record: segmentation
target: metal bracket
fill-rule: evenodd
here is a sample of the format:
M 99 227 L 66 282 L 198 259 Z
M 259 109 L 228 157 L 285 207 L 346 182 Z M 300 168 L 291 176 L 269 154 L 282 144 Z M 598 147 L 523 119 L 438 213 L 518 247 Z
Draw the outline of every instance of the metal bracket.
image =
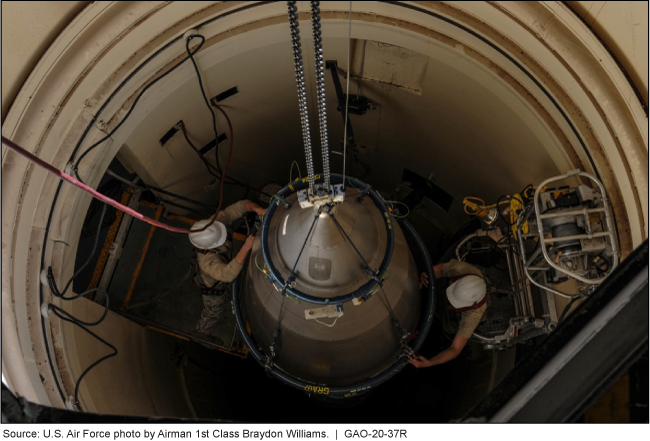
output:
M 122 254 L 123 247 L 118 244 L 114 242 L 110 244 L 108 254 L 118 260 L 121 256 L 121 252 Z
M 292 204 L 282 197 L 276 194 L 275 196 L 274 196 L 277 201 L 276 203 L 279 207 L 280 204 L 282 204 L 286 207 L 284 208 L 289 208 L 291 205 Z
M 328 192 L 324 187 L 324 184 L 317 184 L 315 187 L 315 195 L 309 195 L 308 189 L 301 190 L 297 192 L 298 198 L 301 208 L 318 207 L 332 203 L 339 204 L 344 202 L 345 196 L 344 184 L 330 185 Z
M 331 305 L 323 307 L 305 310 L 305 320 L 312 320 L 322 318 L 338 318 L 344 315 L 341 305 Z
M 274 333 L 273 339 L 269 349 L 270 349 L 270 356 L 267 356 L 266 361 L 264 368 L 268 370 L 268 369 L 272 368 L 273 364 L 273 359 L 276 357 L 275 346 L 279 337 L 281 332 L 279 327 L 277 328 Z

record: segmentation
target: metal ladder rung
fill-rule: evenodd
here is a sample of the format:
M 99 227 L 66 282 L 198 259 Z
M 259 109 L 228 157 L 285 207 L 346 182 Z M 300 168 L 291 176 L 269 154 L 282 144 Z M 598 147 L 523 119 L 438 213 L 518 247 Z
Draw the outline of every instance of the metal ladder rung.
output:
M 611 232 L 596 232 L 598 233 L 586 234 L 574 235 L 561 237 L 551 238 L 545 238 L 543 243 L 549 243 L 564 242 L 574 240 L 590 239 L 602 237 L 607 237 L 611 236 Z
M 603 212 L 607 212 L 606 211 L 605 207 L 600 207 L 596 208 L 577 210 L 571 210 L 560 212 L 549 213 L 540 215 L 540 219 L 547 219 L 551 218 L 569 216 L 585 214 L 591 214 Z

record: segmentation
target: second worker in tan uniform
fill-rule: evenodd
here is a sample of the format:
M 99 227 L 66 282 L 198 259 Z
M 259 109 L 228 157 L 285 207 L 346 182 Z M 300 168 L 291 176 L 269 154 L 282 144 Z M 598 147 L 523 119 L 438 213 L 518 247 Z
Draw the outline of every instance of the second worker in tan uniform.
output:
M 232 245 L 231 232 L 228 227 L 247 212 L 255 212 L 260 216 L 267 212 L 257 204 L 248 200 L 243 200 L 229 206 L 218 214 L 216 220 L 206 230 L 190 234 L 190 240 L 195 248 L 197 270 L 193 280 L 201 289 L 204 306 L 194 334 L 211 342 L 219 345 L 224 344 L 216 334 L 216 328 L 223 312 L 224 305 L 228 296 L 228 284 L 234 280 L 240 273 L 254 241 L 254 234 L 248 237 L 235 257 L 232 259 Z M 209 219 L 196 222 L 192 227 L 193 230 L 200 229 L 211 223 Z
M 410 358 L 409 362 L 418 368 L 428 367 L 445 363 L 457 357 L 465 346 L 479 323 L 487 307 L 486 285 L 483 279 L 483 275 L 479 269 L 467 263 L 455 260 L 446 263 L 437 265 L 433 267 L 435 278 L 447 277 L 451 279 L 451 283 L 446 291 L 446 296 L 452 308 L 460 314 L 460 321 L 457 333 L 450 347 L 429 359 L 419 355 Z M 422 284 L 428 286 L 429 280 L 424 272 L 421 277 Z

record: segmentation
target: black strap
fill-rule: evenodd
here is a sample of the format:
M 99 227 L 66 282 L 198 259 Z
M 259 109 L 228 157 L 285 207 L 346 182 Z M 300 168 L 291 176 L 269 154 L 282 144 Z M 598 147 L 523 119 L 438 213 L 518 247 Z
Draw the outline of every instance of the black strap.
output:
M 201 294 L 203 295 L 214 296 L 220 296 L 227 292 L 229 284 L 224 282 L 218 282 L 216 285 L 210 288 L 206 287 L 205 286 L 201 287 Z

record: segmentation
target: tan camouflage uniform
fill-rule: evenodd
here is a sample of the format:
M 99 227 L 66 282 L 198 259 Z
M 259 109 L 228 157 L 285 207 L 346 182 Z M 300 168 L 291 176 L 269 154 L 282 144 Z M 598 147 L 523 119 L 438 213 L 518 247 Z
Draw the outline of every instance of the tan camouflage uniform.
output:
M 232 256 L 231 224 L 245 213 L 244 205 L 246 201 L 242 200 L 226 208 L 219 213 L 216 220 L 225 224 L 228 230 L 228 238 L 223 245 L 207 253 L 197 253 L 197 258 L 200 278 L 203 284 L 209 287 L 213 287 L 219 282 L 231 283 L 242 271 L 242 267 Z M 216 327 L 221 317 L 226 301 L 230 296 L 227 290 L 219 295 L 202 295 L 204 307 L 196 327 L 197 332 L 207 335 L 216 335 Z

